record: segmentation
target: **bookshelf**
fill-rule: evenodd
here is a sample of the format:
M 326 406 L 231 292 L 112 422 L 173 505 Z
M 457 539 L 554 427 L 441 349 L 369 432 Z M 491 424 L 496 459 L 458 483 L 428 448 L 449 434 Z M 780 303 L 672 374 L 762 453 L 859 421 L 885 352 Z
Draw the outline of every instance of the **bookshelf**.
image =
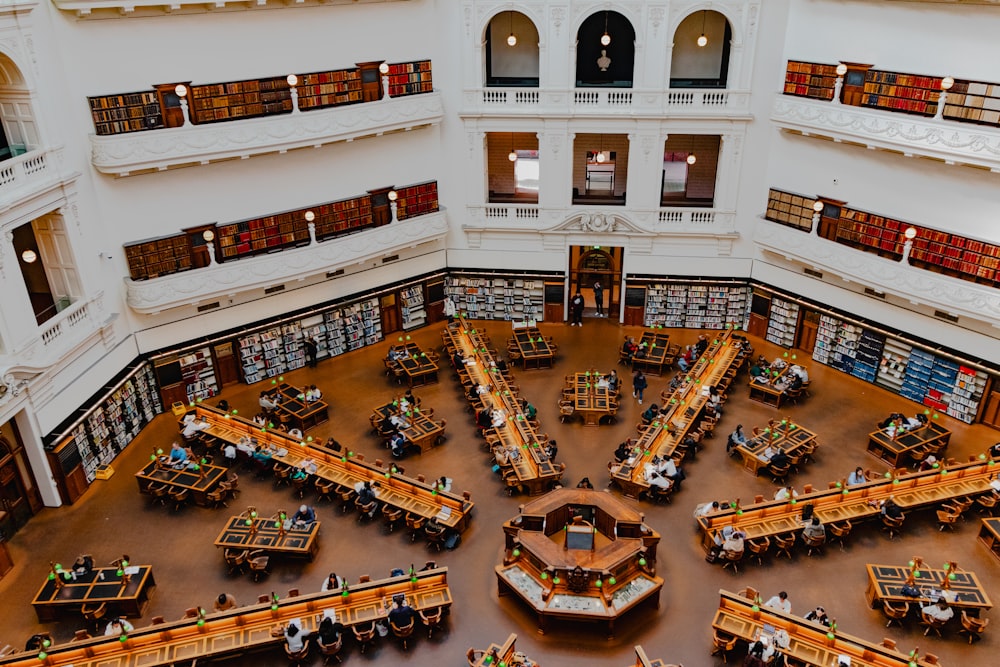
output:
M 380 342 L 382 338 L 381 331 L 381 314 L 379 308 L 379 299 L 373 298 L 360 302 L 361 318 L 364 335 L 364 345 L 371 345 Z
M 527 320 L 543 321 L 544 317 L 544 281 L 540 278 L 517 277 L 513 276 L 504 278 L 486 278 L 470 275 L 453 275 L 446 278 L 445 291 L 455 303 L 458 311 L 465 313 L 468 318 L 475 319 L 518 321 Z
M 248 384 L 253 384 L 263 379 L 264 363 L 262 344 L 260 334 L 253 333 L 238 339 L 238 345 L 240 352 L 240 360 L 244 382 Z
M 437 182 L 432 180 L 427 182 L 396 188 L 397 198 L 397 219 L 402 220 L 438 211 L 439 209 Z
M 309 244 L 310 240 L 304 209 L 276 214 L 254 219 L 221 225 L 216 228 L 216 236 L 221 254 L 222 260 L 271 252 L 278 249 Z
M 262 331 L 258 334 L 262 351 L 263 367 L 263 375 L 267 378 L 271 378 L 277 376 L 285 371 L 286 366 L 282 335 L 280 327 L 273 327 Z
M 771 301 L 766 339 L 771 342 L 786 348 L 791 348 L 794 344 L 798 321 L 799 309 L 799 304 L 774 296 Z
M 131 280 L 143 280 L 169 274 L 177 273 L 192 268 L 192 256 L 190 243 L 186 234 L 179 234 L 135 243 L 124 246 L 127 261 L 129 266 Z
M 765 218 L 769 220 L 808 232 L 812 229 L 813 206 L 817 198 L 800 195 L 771 188 L 769 192 L 768 203 Z
M 287 113 L 291 113 L 292 105 L 289 86 L 285 76 L 269 78 L 190 86 L 190 121 L 195 124 L 203 124 Z
M 861 105 L 871 107 L 925 116 L 932 116 L 936 113 L 938 98 L 941 91 L 942 78 L 870 69 L 866 72 Z
M 750 288 L 745 285 L 731 285 L 707 283 L 651 283 L 646 286 L 645 325 L 652 327 L 711 329 L 724 329 L 727 324 L 734 323 L 742 327 L 746 322 Z
M 852 375 L 869 382 L 875 382 L 882 359 L 883 348 L 886 340 L 885 336 L 865 328 L 859 336 L 855 356 L 854 366 L 851 372 Z
M 987 375 L 983 372 L 960 365 L 956 374 L 955 382 L 951 394 L 951 399 L 947 408 L 947 414 L 966 423 L 973 423 L 979 411 L 979 405 L 985 392 L 988 379 Z
M 922 403 L 926 394 L 935 355 L 921 349 L 913 349 L 907 361 L 906 367 L 900 392 L 905 397 L 917 402 Z
M 400 294 L 402 320 L 403 330 L 409 330 L 421 326 L 426 322 L 427 318 L 423 286 L 418 284 L 402 290 Z
M 317 241 L 361 230 L 375 225 L 372 215 L 371 199 L 369 195 L 351 198 L 325 204 L 311 208 L 315 216 L 314 224 Z
M 990 125 L 1000 125 L 1000 84 L 956 80 L 947 97 L 943 112 L 943 117 L 950 120 Z
M 321 359 L 331 356 L 329 347 L 328 332 L 327 326 L 323 314 L 319 314 L 303 319 L 299 324 L 301 328 L 301 333 L 303 341 L 307 337 L 311 337 L 317 342 L 317 359 Z
M 329 356 L 337 356 L 348 351 L 344 318 L 341 309 L 324 312 L 324 320 L 327 333 L 327 351 Z
M 889 337 L 883 346 L 882 358 L 875 381 L 876 384 L 897 393 L 901 393 L 907 362 L 912 351 L 912 346 Z
M 410 62 L 398 63 L 392 63 L 388 65 L 389 69 L 388 73 L 389 95 L 395 97 L 431 92 L 433 88 L 431 64 L 430 59 Z
M 219 392 L 210 350 L 207 346 L 191 351 L 179 358 L 181 376 L 184 383 L 188 403 L 214 396 Z
M 836 234 L 836 241 L 896 259 L 901 259 L 903 250 L 902 235 L 908 225 L 897 220 L 888 219 L 883 216 L 842 206 Z
M 834 95 L 836 76 L 836 65 L 825 64 L 788 60 L 786 70 L 783 94 L 830 101 Z
M 113 95 L 87 97 L 97 135 L 112 135 L 164 128 L 163 115 L 157 95 L 153 90 Z
M 304 367 L 306 362 L 304 348 L 302 344 L 303 337 L 301 324 L 297 321 L 293 321 L 285 324 L 281 327 L 282 343 L 285 365 L 284 370 L 295 370 Z
M 297 89 L 299 110 L 303 111 L 362 102 L 362 89 L 360 68 L 353 68 L 305 74 L 301 76 Z

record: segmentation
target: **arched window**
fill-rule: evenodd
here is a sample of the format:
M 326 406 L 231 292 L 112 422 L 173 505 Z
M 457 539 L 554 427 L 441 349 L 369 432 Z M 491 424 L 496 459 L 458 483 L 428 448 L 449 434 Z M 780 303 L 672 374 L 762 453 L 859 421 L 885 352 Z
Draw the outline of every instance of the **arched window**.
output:
M 685 87 L 706 88 L 725 88 L 727 83 L 732 32 L 729 22 L 721 13 L 709 10 L 702 10 L 686 17 L 678 26 L 674 36 L 671 64 L 670 87 L 675 88 Z
M 487 87 L 539 87 L 539 34 L 534 24 L 526 15 L 513 11 L 505 11 L 494 16 L 487 27 L 485 38 L 485 74 Z
M 27 85 L 19 68 L 7 55 L 0 53 L 0 161 L 12 158 L 39 147 L 40 142 L 38 130 Z
M 626 17 L 614 11 L 606 11 L 593 14 L 582 23 L 577 34 L 577 54 L 576 87 L 616 87 L 631 88 L 633 83 L 635 52 L 635 30 Z

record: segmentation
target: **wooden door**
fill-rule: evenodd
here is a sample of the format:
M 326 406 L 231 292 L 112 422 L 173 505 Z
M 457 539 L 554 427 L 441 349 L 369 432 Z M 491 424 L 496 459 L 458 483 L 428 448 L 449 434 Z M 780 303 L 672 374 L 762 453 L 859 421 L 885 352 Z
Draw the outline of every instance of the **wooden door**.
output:
M 382 331 L 383 337 L 387 337 L 391 333 L 401 330 L 401 317 L 397 303 L 396 293 L 385 295 L 380 298 L 380 304 Z
M 13 530 L 17 530 L 26 523 L 34 513 L 20 477 L 18 473 L 17 464 L 6 440 L 0 438 L 0 509 L 8 513 L 10 524 Z
M 811 354 L 815 346 L 819 325 L 819 313 L 811 310 L 804 310 L 800 323 L 794 347 Z
M 751 313 L 747 328 L 747 332 L 752 335 L 762 337 L 766 336 L 768 320 L 767 317 L 755 313 Z
M 233 352 L 233 342 L 226 342 L 226 343 L 215 345 L 213 349 L 214 357 L 214 364 L 218 386 L 221 388 L 239 382 L 239 364 Z
M 985 424 L 996 428 L 1000 428 L 1000 390 L 994 389 L 986 394 L 983 399 L 984 405 L 981 415 L 981 421 Z

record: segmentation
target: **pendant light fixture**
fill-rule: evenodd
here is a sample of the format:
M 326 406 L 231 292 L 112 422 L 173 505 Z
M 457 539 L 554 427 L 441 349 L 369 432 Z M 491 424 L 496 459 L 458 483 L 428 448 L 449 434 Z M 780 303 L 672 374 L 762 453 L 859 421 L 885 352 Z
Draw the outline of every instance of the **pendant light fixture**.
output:
M 21 257 L 24 262 L 28 264 L 34 263 L 37 259 L 37 254 L 31 249 L 27 249 L 22 252 Z
M 689 140 L 690 149 L 686 158 L 687 165 L 693 165 L 697 162 L 697 158 L 693 151 L 694 145 L 693 135 Z
M 511 149 L 508 155 L 508 160 L 515 163 L 518 158 L 517 154 L 513 146 L 513 133 L 510 133 L 510 145 Z
M 605 27 L 604 32 L 600 39 L 600 43 L 604 46 L 608 46 L 611 42 L 611 38 L 608 32 L 608 10 L 605 13 Z
M 512 24 L 513 20 L 513 11 L 508 11 L 509 18 L 509 22 L 510 32 L 507 38 L 507 42 L 508 46 L 512 47 L 517 44 L 517 37 L 514 33 Z
M 697 44 L 699 47 L 703 47 L 707 45 L 708 41 L 707 37 L 705 33 L 706 17 L 706 10 L 703 10 L 703 24 L 701 34 L 697 40 Z
M 606 158 L 603 151 L 603 133 L 600 136 L 600 149 L 597 154 L 595 158 L 596 162 L 600 164 L 605 162 Z

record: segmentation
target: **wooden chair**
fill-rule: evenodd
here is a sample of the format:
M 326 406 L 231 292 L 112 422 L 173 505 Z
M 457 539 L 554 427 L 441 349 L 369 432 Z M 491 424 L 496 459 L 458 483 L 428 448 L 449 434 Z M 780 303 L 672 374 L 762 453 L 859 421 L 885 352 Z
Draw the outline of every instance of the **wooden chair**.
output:
M 724 662 L 728 663 L 728 654 L 734 650 L 739 637 L 722 634 L 716 629 L 713 635 L 713 647 L 711 655 L 722 655 Z
M 888 601 L 883 600 L 883 612 L 887 618 L 886 628 L 895 623 L 902 625 L 902 620 L 906 618 L 910 612 L 910 602 L 904 602 L 901 606 L 897 606 Z
M 317 644 L 324 659 L 324 666 L 329 664 L 331 659 L 335 658 L 338 663 L 342 662 L 340 655 L 339 655 L 343 647 L 343 633 L 341 633 L 335 643 L 329 644 L 325 644 L 317 637 Z
M 770 465 L 766 468 L 774 483 L 779 484 L 783 483 L 786 479 L 791 469 L 790 463 L 782 466 L 776 466 Z
M 441 626 L 444 616 L 444 607 L 436 607 L 426 611 L 422 610 L 417 611 L 421 619 L 428 632 L 428 639 L 432 638 L 433 632 Z
M 801 386 L 797 389 L 789 389 L 785 391 L 785 401 L 792 404 L 797 404 L 799 400 L 803 394 L 803 390 Z
M 228 487 L 230 495 L 235 498 L 235 497 L 239 492 L 239 475 L 230 469 L 227 473 L 225 482 Z
M 763 558 L 771 547 L 771 541 L 769 537 L 765 536 L 759 540 L 747 539 L 746 544 L 749 549 L 752 558 L 756 558 L 758 565 L 763 565 Z
M 360 498 L 356 498 L 354 502 L 355 506 L 359 513 L 357 521 L 360 522 L 371 520 L 378 507 L 378 500 L 373 500 L 368 503 L 363 503 Z
M 408 641 L 415 629 L 416 616 L 411 618 L 409 623 L 403 626 L 398 626 L 390 620 L 390 629 L 396 639 L 400 640 L 403 650 L 408 650 Z
M 336 492 L 341 502 L 341 513 L 346 513 L 353 504 L 357 496 L 357 494 L 352 487 L 339 487 Z
M 177 490 L 171 489 L 168 494 L 173 504 L 173 511 L 178 511 L 184 507 L 187 504 L 191 497 L 190 489 L 186 488 Z
M 434 523 L 428 523 L 425 527 L 424 531 L 428 547 L 433 546 L 439 551 L 440 551 L 447 535 L 445 527 Z
M 941 664 L 937 655 L 929 653 L 925 653 L 923 658 L 927 665 L 938 666 Z
M 300 499 L 304 498 L 305 490 L 310 480 L 310 475 L 306 475 L 291 480 L 293 491 L 298 498 Z
M 224 552 L 224 558 L 225 562 L 228 567 L 228 574 L 241 573 L 246 568 L 249 554 L 249 550 L 236 550 L 227 548 Z
M 738 566 L 745 556 L 745 550 L 737 552 L 727 551 L 723 551 L 721 555 L 724 562 L 723 565 L 723 570 L 732 567 L 734 574 L 738 574 Z
M 247 561 L 252 578 L 255 583 L 259 582 L 262 577 L 268 574 L 269 570 L 269 557 L 261 550 L 257 550 L 249 553 L 247 557 Z
M 150 621 L 151 625 L 156 625 L 165 624 L 165 618 L 161 615 L 157 615 L 152 617 Z
M 759 591 L 752 587 L 747 586 L 740 590 L 737 594 L 739 596 L 752 601 L 756 599 L 759 595 Z
M 408 512 L 407 512 L 404 520 L 410 536 L 411 542 L 415 542 L 417 536 L 422 533 L 428 518 Z
M 366 649 L 374 643 L 376 635 L 376 625 L 374 620 L 367 623 L 363 623 L 351 626 L 352 631 L 363 655 Z
M 399 521 L 403 519 L 404 511 L 386 503 L 382 508 L 382 514 L 384 522 L 390 533 L 392 532 Z
M 883 638 L 880 644 L 881 646 L 892 650 L 896 649 L 897 645 L 895 640 L 888 638 Z
M 316 478 L 314 482 L 314 487 L 318 495 L 316 501 L 318 503 L 324 500 L 327 500 L 333 502 L 333 496 L 336 486 L 334 482 L 320 478 Z
M 818 553 L 822 553 L 822 548 L 826 541 L 825 533 L 824 535 L 809 537 L 803 535 L 803 543 L 807 549 L 807 556 L 812 556 L 814 551 Z
M 221 506 L 228 507 L 228 503 L 226 501 L 228 497 L 228 489 L 222 482 L 215 490 L 206 493 L 207 500 L 211 502 L 214 508 L 218 508 Z
M 778 535 L 774 536 L 774 540 L 777 558 L 783 555 L 790 559 L 792 558 L 791 551 L 795 544 L 795 533 L 791 533 L 784 537 Z
M 75 631 L 72 641 L 81 641 L 91 639 L 92 635 L 85 629 Z
M 882 526 L 882 530 L 887 532 L 890 540 L 894 538 L 894 536 L 900 532 L 905 519 L 905 515 L 903 515 L 898 518 L 894 518 L 884 514 L 881 515 Z
M 573 401 L 569 399 L 563 399 L 559 401 L 560 417 L 560 422 L 564 423 L 573 418 L 575 411 L 575 406 Z
M 166 484 L 161 484 L 159 485 L 150 485 L 149 490 L 151 497 L 151 504 L 159 503 L 161 505 L 165 506 L 168 500 L 168 496 L 171 488 Z
M 284 646 L 286 655 L 289 661 L 290 665 L 297 667 L 303 663 L 307 659 L 310 647 L 310 640 L 306 639 L 301 650 L 297 651 L 291 651 L 288 647 L 287 642 Z
M 473 648 L 469 648 L 467 651 L 466 657 L 469 667 L 476 667 L 479 663 L 482 658 L 485 654 L 484 651 Z
M 845 550 L 846 541 L 853 527 L 849 519 L 842 522 L 829 524 L 826 528 L 828 533 L 831 537 L 831 541 L 835 541 L 839 543 L 842 551 Z
M 964 513 L 968 511 L 972 506 L 974 502 L 973 498 L 967 497 L 965 498 L 955 498 L 948 502 L 942 503 L 942 508 L 946 509 L 956 514 L 964 520 Z
M 977 497 L 975 502 L 978 506 L 978 510 L 980 513 L 987 514 L 992 516 L 997 504 L 997 496 L 993 494 L 985 494 Z
M 981 639 L 984 632 L 989 622 L 989 618 L 982 619 L 968 616 L 967 612 L 963 609 L 960 617 L 962 628 L 959 634 L 968 634 L 969 644 L 972 644 L 974 640 Z
M 107 614 L 107 607 L 106 603 L 100 603 L 99 605 L 93 606 L 85 604 L 81 606 L 81 614 L 85 620 L 92 624 L 96 632 L 100 632 L 100 624 Z
M 274 485 L 276 488 L 283 485 L 290 485 L 291 481 L 291 474 L 292 470 L 290 466 L 277 462 L 276 462 L 273 468 L 275 478 Z
M 957 522 L 961 515 L 956 512 L 945 510 L 937 510 L 936 512 L 939 531 L 943 531 L 947 528 L 953 531 L 955 523 Z
M 941 631 L 947 621 L 933 618 L 921 610 L 920 615 L 921 616 L 920 623 L 925 629 L 923 634 L 926 636 L 933 630 L 941 638 Z
M 671 484 L 669 487 L 665 488 L 651 484 L 648 494 L 650 500 L 656 503 L 670 503 L 676 484 Z

